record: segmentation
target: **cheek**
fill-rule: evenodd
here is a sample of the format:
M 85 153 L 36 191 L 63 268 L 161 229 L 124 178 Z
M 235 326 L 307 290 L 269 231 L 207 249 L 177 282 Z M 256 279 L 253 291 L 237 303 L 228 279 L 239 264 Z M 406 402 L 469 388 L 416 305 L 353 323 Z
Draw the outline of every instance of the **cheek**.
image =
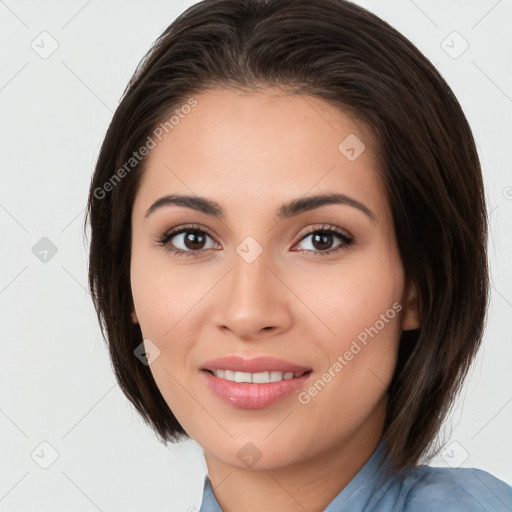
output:
M 329 404 L 337 404 L 336 410 L 343 416 L 350 411 L 354 418 L 365 416 L 382 397 L 393 376 L 401 332 L 403 275 L 399 261 L 382 250 L 373 252 L 366 257 L 346 261 L 346 267 L 316 275 L 307 286 L 308 305 L 316 312 L 326 329 L 322 328 L 323 335 L 312 336 L 316 343 L 315 351 L 323 355 L 319 381 L 304 396 L 303 402 L 309 402 L 312 410 L 318 409 L 318 414 Z
M 214 272 L 206 270 L 199 272 L 193 270 L 193 266 L 185 265 L 171 265 L 167 259 L 160 254 L 156 257 L 147 253 L 134 251 L 132 258 L 131 276 L 132 280 L 131 285 L 135 310 L 142 332 L 143 338 L 151 340 L 159 349 L 159 357 L 151 363 L 150 370 L 157 385 L 168 404 L 182 425 L 188 424 L 187 417 L 182 417 L 183 412 L 186 416 L 190 408 L 190 396 L 183 390 L 188 388 L 187 382 L 190 378 L 194 378 L 198 370 L 193 361 L 198 334 L 207 321 L 205 305 L 208 301 L 208 295 L 219 278 Z
M 337 349 L 347 341 L 353 339 L 380 320 L 382 315 L 386 315 L 386 325 L 399 323 L 399 311 L 404 305 L 393 308 L 393 304 L 402 301 L 404 281 L 403 272 L 396 258 L 382 250 L 375 250 L 345 258 L 343 265 L 335 267 L 324 267 L 314 273 L 299 272 L 295 280 L 301 280 L 297 284 L 305 305 L 314 312 L 323 325 L 322 330 L 326 333 L 325 342 L 331 349 Z
M 208 292 L 214 281 L 212 275 L 208 280 L 200 279 L 197 273 L 191 272 L 189 268 L 172 265 L 161 255 L 157 258 L 143 251 L 137 252 L 136 249 L 132 255 L 131 272 L 131 286 L 135 311 L 143 333 L 145 337 L 165 341 L 173 337 L 174 333 L 190 326 L 190 318 L 195 306 Z
M 159 349 L 159 355 L 149 366 L 156 384 L 165 400 L 183 427 L 195 422 L 190 417 L 190 397 L 184 390 L 191 370 L 189 358 L 194 342 L 194 326 L 198 324 L 197 313 L 198 302 L 208 291 L 209 285 L 195 280 L 191 274 L 176 266 L 172 267 L 164 261 L 151 261 L 151 257 L 136 253 L 132 256 L 131 283 L 134 306 L 144 339 L 150 339 Z

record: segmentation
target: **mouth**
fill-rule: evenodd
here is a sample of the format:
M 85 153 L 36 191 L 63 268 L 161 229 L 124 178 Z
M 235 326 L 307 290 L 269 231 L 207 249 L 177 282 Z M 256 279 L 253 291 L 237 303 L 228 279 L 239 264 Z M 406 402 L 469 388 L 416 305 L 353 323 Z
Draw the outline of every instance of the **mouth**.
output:
M 216 397 L 233 406 L 248 409 L 258 409 L 266 407 L 284 399 L 304 386 L 313 371 L 311 368 L 271 357 L 261 357 L 249 359 L 245 359 L 239 356 L 229 356 L 206 362 L 201 369 L 207 384 Z
M 253 373 L 247 372 L 228 370 L 230 369 L 221 369 L 211 370 L 205 369 L 205 371 L 221 379 L 238 383 L 250 383 L 261 384 L 273 382 L 279 382 L 283 380 L 288 380 L 301 377 L 312 372 L 310 370 L 295 373 L 293 372 L 271 371 L 266 371 Z
M 285 375 L 288 374 L 287 378 L 293 378 L 289 374 L 293 374 L 293 376 L 300 375 L 308 371 L 312 371 L 312 368 L 292 362 L 270 356 L 244 357 L 237 355 L 231 355 L 214 359 L 206 362 L 202 365 L 201 369 L 213 372 L 220 371 L 231 371 L 237 373 L 246 373 L 253 374 L 264 373 L 281 372 Z

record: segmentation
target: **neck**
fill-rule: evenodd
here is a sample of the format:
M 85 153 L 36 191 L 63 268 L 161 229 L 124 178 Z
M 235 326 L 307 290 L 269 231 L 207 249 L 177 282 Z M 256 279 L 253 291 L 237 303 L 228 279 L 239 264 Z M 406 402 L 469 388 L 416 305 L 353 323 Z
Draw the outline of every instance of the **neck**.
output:
M 385 402 L 377 407 L 370 418 L 348 439 L 344 439 L 323 452 L 302 461 L 286 466 L 260 470 L 250 470 L 229 466 L 205 451 L 205 458 L 208 468 L 208 475 L 217 500 L 224 512 L 255 512 L 263 510 L 270 512 L 296 512 L 300 510 L 311 512 L 322 512 L 329 504 L 352 479 L 368 460 L 376 449 L 381 439 L 385 415 Z

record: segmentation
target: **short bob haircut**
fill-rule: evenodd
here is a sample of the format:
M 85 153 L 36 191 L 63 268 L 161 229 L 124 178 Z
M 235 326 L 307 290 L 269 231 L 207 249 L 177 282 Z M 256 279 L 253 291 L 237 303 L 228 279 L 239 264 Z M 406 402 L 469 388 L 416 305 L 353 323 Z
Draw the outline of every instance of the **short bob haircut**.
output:
M 163 443 L 188 437 L 158 390 L 148 366 L 141 363 L 133 352 L 143 339 L 140 326 L 131 321 L 133 302 L 130 283 L 131 211 L 147 159 L 130 160 L 156 128 L 196 94 L 218 87 L 254 92 L 266 87 L 277 87 L 292 94 L 305 94 L 325 100 L 367 127 L 376 141 L 377 173 L 385 188 L 395 229 L 397 246 L 406 277 L 418 290 L 421 328 L 402 332 L 396 369 L 388 391 L 388 408 L 383 432 L 387 453 L 398 469 L 416 464 L 434 449 L 434 442 L 481 344 L 488 303 L 487 216 L 481 169 L 473 136 L 458 100 L 435 68 L 409 40 L 375 14 L 344 0 L 204 0 L 188 8 L 166 29 L 140 63 L 126 89 L 105 136 L 90 187 L 86 217 L 91 223 L 89 286 L 119 386 Z

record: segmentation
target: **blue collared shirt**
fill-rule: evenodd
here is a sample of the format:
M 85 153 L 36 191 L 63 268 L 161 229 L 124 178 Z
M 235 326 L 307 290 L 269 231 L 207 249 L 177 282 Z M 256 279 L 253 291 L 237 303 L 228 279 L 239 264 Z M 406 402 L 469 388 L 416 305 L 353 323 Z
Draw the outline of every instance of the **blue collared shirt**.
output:
M 327 507 L 323 512 L 512 512 L 512 487 L 483 470 L 464 468 L 437 468 L 423 465 L 393 473 L 384 459 L 384 445 L 382 441 L 370 458 L 355 476 Z M 213 492 L 208 476 L 205 477 L 202 505 L 199 512 L 222 512 Z

